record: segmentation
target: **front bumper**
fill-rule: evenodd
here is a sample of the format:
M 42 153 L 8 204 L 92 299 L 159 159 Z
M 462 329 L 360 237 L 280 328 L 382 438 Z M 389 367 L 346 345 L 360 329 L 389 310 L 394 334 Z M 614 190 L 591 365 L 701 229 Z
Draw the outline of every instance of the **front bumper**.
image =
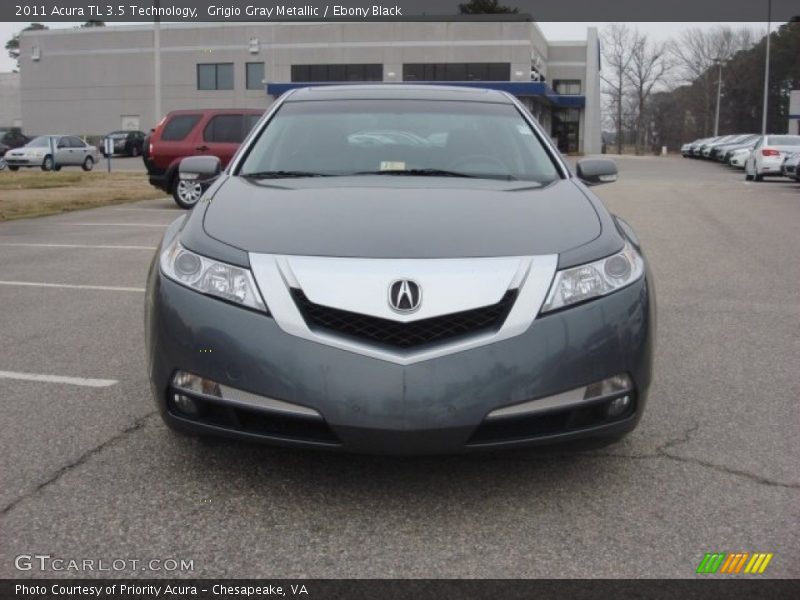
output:
M 43 158 L 36 158 L 18 157 L 10 156 L 6 153 L 5 160 L 8 165 L 15 166 L 31 167 L 35 166 L 39 166 L 43 163 Z
M 198 294 L 165 278 L 155 264 L 149 276 L 146 312 L 146 334 L 151 385 L 157 405 L 166 424 L 184 431 L 295 446 L 385 454 L 435 454 L 560 442 L 586 437 L 622 435 L 634 428 L 643 413 L 651 377 L 655 314 L 652 290 L 646 277 L 624 289 L 588 303 L 536 319 L 526 333 L 502 342 L 404 366 L 323 345 L 284 333 L 270 317 Z M 635 409 L 624 418 L 609 422 L 589 418 L 592 408 L 584 406 L 580 418 L 548 412 L 535 419 L 523 417 L 502 424 L 485 419 L 495 409 L 557 394 L 625 372 L 634 382 Z M 325 421 L 312 423 L 262 411 L 245 410 L 233 405 L 213 404 L 210 416 L 194 419 L 181 414 L 172 402 L 171 378 L 178 369 L 248 392 L 315 409 Z

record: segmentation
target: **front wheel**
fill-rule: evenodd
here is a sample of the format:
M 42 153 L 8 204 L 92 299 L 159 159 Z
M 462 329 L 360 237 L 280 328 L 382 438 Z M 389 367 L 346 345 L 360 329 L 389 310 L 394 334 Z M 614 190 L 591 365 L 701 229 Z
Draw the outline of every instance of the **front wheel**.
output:
M 139 156 L 140 152 L 138 147 L 134 145 L 131 149 L 130 156 L 135 158 Z
M 15 172 L 19 170 L 19 166 L 13 166 L 9 165 L 8 167 L 10 171 Z
M 172 196 L 175 201 L 181 208 L 190 209 L 196 204 L 202 195 L 203 190 L 201 184 L 195 181 L 190 181 L 178 179 L 173 188 Z
M 91 156 L 87 156 L 84 161 L 82 167 L 84 171 L 91 171 L 94 165 L 94 160 Z
M 53 157 L 48 155 L 44 159 L 41 168 L 44 171 L 52 171 L 54 167 L 54 162 Z
M 0 171 L 4 170 L 6 168 L 7 164 L 3 158 L 0 158 Z

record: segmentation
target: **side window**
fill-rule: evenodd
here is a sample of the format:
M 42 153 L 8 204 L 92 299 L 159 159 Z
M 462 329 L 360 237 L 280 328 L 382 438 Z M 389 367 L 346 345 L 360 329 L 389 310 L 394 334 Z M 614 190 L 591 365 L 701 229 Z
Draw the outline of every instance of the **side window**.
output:
M 211 118 L 204 130 L 203 137 L 204 141 L 222 143 L 241 143 L 247 133 L 244 129 L 244 120 L 243 115 L 218 115 Z
M 250 132 L 261 117 L 261 115 L 253 114 L 244 115 L 244 134 L 245 136 Z
M 84 148 L 85 146 L 84 142 L 78 138 L 76 137 L 70 136 L 68 139 L 69 145 L 74 148 Z
M 189 115 L 177 115 L 173 117 L 165 124 L 161 137 L 161 141 L 179 141 L 184 139 L 191 131 L 200 119 L 200 115 L 195 114 Z

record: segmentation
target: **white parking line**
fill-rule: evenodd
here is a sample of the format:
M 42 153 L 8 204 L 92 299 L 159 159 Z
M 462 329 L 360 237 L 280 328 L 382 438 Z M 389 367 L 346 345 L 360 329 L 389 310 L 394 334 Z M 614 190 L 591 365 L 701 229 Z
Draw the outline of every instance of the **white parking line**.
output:
M 80 289 L 91 290 L 113 291 L 136 292 L 144 292 L 145 288 L 132 287 L 110 286 L 81 285 L 73 284 L 60 284 L 37 282 L 13 281 L 8 281 L 0 280 L 0 285 L 17 286 L 45 287 L 58 288 Z
M 114 249 L 137 250 L 147 250 L 152 251 L 156 249 L 156 246 L 115 245 L 95 245 L 73 244 L 58 244 L 36 243 L 8 243 L 0 242 L 0 246 L 9 247 L 31 247 L 54 248 L 94 249 Z
M 0 371 L 0 379 L 9 379 L 55 383 L 59 383 L 89 387 L 108 387 L 117 384 L 118 380 L 102 379 L 82 378 L 40 374 L 5 371 Z
M 93 226 L 110 226 L 133 227 L 144 227 L 165 228 L 169 226 L 169 223 L 164 224 L 144 223 L 126 223 L 104 222 L 79 222 L 66 221 L 57 223 L 60 225 L 70 225 Z

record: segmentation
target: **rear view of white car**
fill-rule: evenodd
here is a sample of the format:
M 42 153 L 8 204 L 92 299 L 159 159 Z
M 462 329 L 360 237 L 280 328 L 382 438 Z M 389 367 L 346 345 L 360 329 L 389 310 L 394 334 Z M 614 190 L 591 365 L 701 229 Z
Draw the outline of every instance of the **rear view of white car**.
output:
M 748 157 L 745 163 L 745 176 L 746 180 L 762 181 L 764 176 L 782 176 L 781 168 L 786 155 L 800 150 L 800 135 L 768 135 L 762 137 Z

